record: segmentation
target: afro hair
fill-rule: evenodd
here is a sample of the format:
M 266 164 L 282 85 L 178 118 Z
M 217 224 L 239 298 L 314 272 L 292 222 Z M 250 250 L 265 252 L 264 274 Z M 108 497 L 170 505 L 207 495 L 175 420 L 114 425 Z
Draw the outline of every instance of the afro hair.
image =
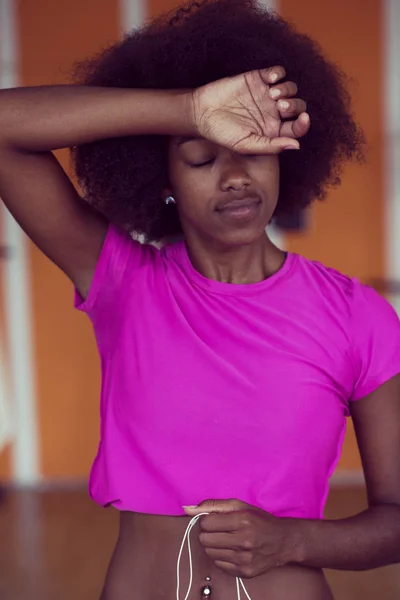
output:
M 344 164 L 349 159 L 363 160 L 364 136 L 353 119 L 345 75 L 324 57 L 318 45 L 279 16 L 252 0 L 206 0 L 185 5 L 174 12 L 162 15 L 142 28 L 131 32 L 120 42 L 105 50 L 101 54 L 78 65 L 76 72 L 77 81 L 85 85 L 145 89 L 193 89 L 219 79 L 254 70 L 280 65 L 286 69 L 287 79 L 295 81 L 299 89 L 298 96 L 306 100 L 312 128 L 302 141 L 300 152 L 285 152 L 280 155 L 281 176 L 279 200 L 275 214 L 277 218 L 288 219 L 317 199 L 324 200 L 328 187 L 338 185 Z M 72 149 L 75 170 L 86 200 L 117 224 L 143 235 L 149 241 L 182 235 L 177 208 L 163 204 L 163 191 L 168 185 L 168 136 L 142 135 L 104 140 L 82 145 Z

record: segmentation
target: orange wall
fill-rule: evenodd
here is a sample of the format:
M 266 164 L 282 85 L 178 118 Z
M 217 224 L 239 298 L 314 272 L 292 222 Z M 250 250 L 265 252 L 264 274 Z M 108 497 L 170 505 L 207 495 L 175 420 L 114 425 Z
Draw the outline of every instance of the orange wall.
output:
M 0 455 L 0 481 L 9 481 L 11 478 L 11 450 L 10 446 L 6 446 L 2 451 Z
M 181 2 L 174 0 L 148 0 L 149 14 L 152 18 L 165 11 L 171 10 L 181 4 Z
M 382 162 L 383 140 L 383 104 L 382 55 L 383 41 L 381 37 L 382 26 L 381 0 L 335 0 L 327 3 L 317 0 L 281 0 L 281 13 L 295 22 L 298 28 L 320 42 L 329 57 L 343 68 L 353 81 L 351 87 L 356 117 L 367 135 L 368 147 L 368 163 L 362 167 L 348 166 L 341 188 L 331 192 L 327 202 L 318 204 L 312 214 L 311 229 L 306 236 L 291 236 L 289 246 L 306 255 L 315 257 L 347 273 L 355 274 L 365 280 L 382 276 L 384 271 L 383 244 L 383 207 L 384 199 Z M 374 83 L 371 87 L 371 73 L 374 73 Z

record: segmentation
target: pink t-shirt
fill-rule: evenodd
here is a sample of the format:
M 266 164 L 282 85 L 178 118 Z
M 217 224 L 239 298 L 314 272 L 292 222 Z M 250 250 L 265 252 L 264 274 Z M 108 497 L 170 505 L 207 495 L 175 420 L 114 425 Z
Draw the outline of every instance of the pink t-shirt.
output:
M 290 253 L 280 271 L 263 282 L 247 285 L 228 284 L 206 279 L 193 268 L 183 242 L 158 249 L 140 244 L 110 225 L 87 300 L 83 303 L 77 294 L 76 306 L 88 314 L 94 327 L 102 365 L 101 440 L 90 478 L 90 495 L 98 504 L 141 513 L 183 515 L 182 505 L 194 505 L 206 499 L 237 498 L 279 516 L 321 519 L 328 489 L 328 480 L 339 459 L 350 403 L 363 398 L 400 371 L 400 323 L 392 307 L 373 290 L 325 266 Z

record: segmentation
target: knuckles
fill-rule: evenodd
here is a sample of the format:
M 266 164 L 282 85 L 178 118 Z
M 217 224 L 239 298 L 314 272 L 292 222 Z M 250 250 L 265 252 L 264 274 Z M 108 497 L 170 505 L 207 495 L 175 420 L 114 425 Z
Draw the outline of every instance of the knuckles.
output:
M 244 513 L 243 513 L 238 516 L 238 524 L 239 528 L 244 530 L 248 530 L 252 527 L 251 521 L 248 514 Z
M 246 551 L 250 551 L 253 550 L 254 546 L 255 546 L 254 541 L 249 535 L 248 537 L 244 538 L 241 543 L 240 545 L 242 549 Z

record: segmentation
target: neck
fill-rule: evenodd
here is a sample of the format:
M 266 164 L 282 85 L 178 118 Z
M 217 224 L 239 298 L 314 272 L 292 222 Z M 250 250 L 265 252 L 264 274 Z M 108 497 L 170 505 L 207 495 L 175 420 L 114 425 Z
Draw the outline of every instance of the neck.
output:
M 225 283 L 240 284 L 248 284 L 257 283 L 266 279 L 278 271 L 282 266 L 285 260 L 285 253 L 276 247 L 265 234 L 253 243 L 239 246 L 222 247 L 209 240 L 187 238 L 186 242 L 190 259 L 195 269 L 205 277 L 209 279 Z

